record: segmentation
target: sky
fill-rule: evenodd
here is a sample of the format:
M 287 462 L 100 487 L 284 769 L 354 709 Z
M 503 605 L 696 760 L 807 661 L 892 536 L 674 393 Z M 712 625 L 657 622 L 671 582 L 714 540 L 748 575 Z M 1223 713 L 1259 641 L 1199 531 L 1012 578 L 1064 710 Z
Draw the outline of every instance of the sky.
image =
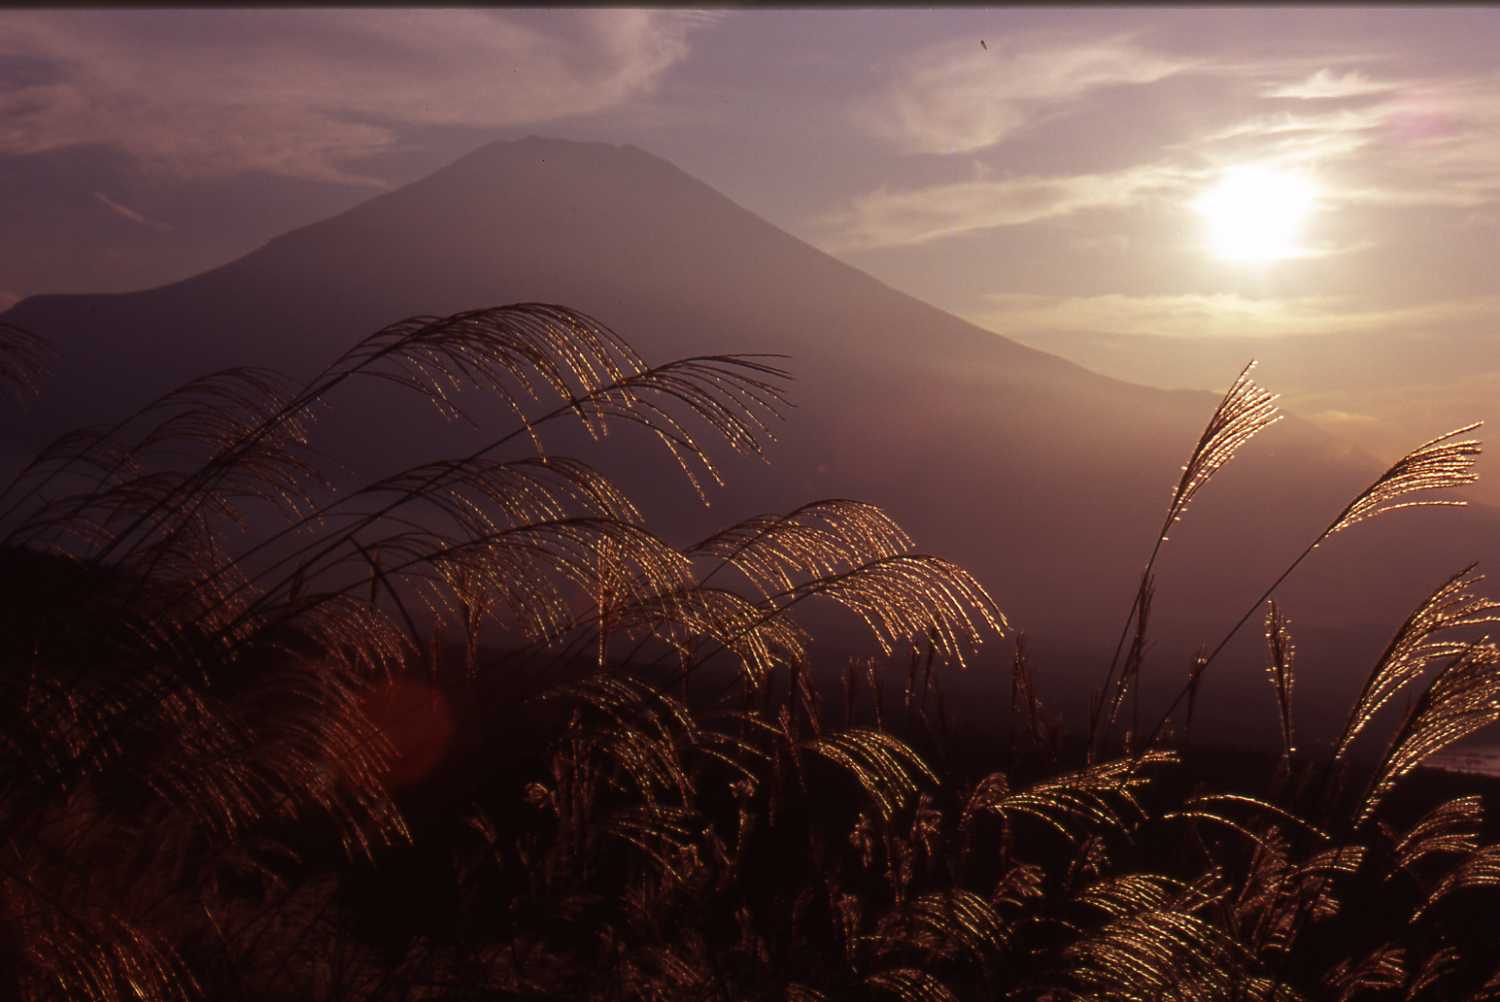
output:
M 894 286 L 991 330 L 1119 377 L 1165 387 L 1224 388 L 1251 356 L 1288 408 L 1388 459 L 1460 423 L 1500 416 L 1500 296 L 1494 263 L 1500 239 L 1500 8 L 1266 8 L 1245 9 L 603 10 L 0 10 L 0 307 L 32 293 L 124 291 L 172 282 L 236 258 L 275 236 L 413 180 L 490 141 L 532 134 L 633 144 L 667 159 L 778 226 Z M 1482 495 L 1500 502 L 1500 479 Z

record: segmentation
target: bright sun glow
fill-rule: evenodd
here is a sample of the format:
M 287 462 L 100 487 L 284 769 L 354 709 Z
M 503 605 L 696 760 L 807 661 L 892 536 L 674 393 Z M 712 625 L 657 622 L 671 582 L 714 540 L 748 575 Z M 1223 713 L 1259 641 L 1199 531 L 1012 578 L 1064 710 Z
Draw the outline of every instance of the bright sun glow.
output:
M 1212 188 L 1197 200 L 1196 207 L 1208 222 L 1213 246 L 1221 257 L 1243 261 L 1269 261 L 1294 256 L 1302 252 L 1297 242 L 1302 225 L 1313 205 L 1315 190 L 1305 178 L 1283 170 L 1258 166 L 1233 168 Z

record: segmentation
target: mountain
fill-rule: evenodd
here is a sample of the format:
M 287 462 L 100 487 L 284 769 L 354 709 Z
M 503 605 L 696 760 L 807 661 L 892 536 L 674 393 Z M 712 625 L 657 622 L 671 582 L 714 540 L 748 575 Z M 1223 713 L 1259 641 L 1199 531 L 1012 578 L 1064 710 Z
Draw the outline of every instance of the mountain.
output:
M 43 403 L 4 433 L 4 459 L 14 460 L 59 428 L 110 418 L 193 375 L 232 364 L 259 364 L 308 375 L 363 335 L 399 318 L 522 301 L 556 302 L 586 311 L 619 331 L 651 360 L 718 352 L 779 352 L 796 376 L 791 411 L 769 468 L 744 460 L 724 463 L 727 486 L 705 512 L 685 484 L 660 476 L 665 460 L 654 443 L 621 438 L 607 455 L 586 454 L 638 498 L 657 531 L 684 541 L 750 513 L 785 510 L 818 497 L 848 496 L 881 503 L 929 550 L 958 560 L 979 574 L 1015 625 L 1025 628 L 1046 684 L 1068 697 L 1106 661 L 1180 468 L 1218 400 L 1214 393 L 1159 391 L 1115 380 L 993 334 L 899 292 L 784 233 L 656 156 L 632 148 L 531 138 L 487 146 L 428 177 L 276 239 L 233 263 L 168 286 L 129 294 L 38 296 L 19 302 L 3 318 L 47 336 L 60 350 L 59 366 Z M 1198 642 L 1214 642 L 1291 558 L 1381 469 L 1368 456 L 1294 417 L 1265 432 L 1202 492 L 1164 551 L 1153 616 L 1158 638 L 1148 670 L 1176 684 Z M 1303 651 L 1303 693 L 1347 699 L 1395 626 L 1426 593 L 1459 567 L 1495 551 L 1497 513 L 1479 508 L 1399 512 L 1336 537 L 1311 559 L 1281 594 Z M 361 464 L 455 453 L 466 430 L 419 422 L 383 397 L 342 407 L 341 440 Z M 1257 727 L 1270 721 L 1271 697 L 1261 678 L 1258 627 L 1251 623 L 1239 648 L 1216 667 L 1226 692 L 1252 693 Z M 1413 442 L 1447 429 L 1413 429 Z M 981 671 L 1006 671 L 998 654 Z
M 1251 335 L 1227 336 L 1220 329 L 1204 336 L 1146 336 L 1102 330 L 1017 331 L 1017 340 L 1129 381 L 1159 387 L 1212 389 L 1249 356 L 1260 359 L 1257 378 L 1281 392 L 1283 405 L 1339 437 L 1389 459 L 1401 455 L 1423 437 L 1482 419 L 1492 423 L 1497 414 L 1496 372 L 1489 357 L 1476 354 L 1476 336 L 1472 329 L 1435 329 L 1419 322 L 1409 327 L 1377 331 L 1303 332 L 1272 338 Z M 1480 462 L 1481 478 L 1473 496 L 1490 504 L 1500 503 L 1500 480 L 1489 478 L 1490 459 Z

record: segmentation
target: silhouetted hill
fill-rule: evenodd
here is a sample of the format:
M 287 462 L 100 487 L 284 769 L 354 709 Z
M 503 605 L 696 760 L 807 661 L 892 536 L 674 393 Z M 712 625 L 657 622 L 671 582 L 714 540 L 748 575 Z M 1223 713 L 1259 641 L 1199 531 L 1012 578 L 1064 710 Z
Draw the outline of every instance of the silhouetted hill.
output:
M 654 443 L 622 435 L 608 456 L 586 453 L 639 498 L 657 531 L 682 540 L 754 512 L 788 509 L 815 497 L 852 496 L 885 505 L 926 549 L 964 562 L 989 586 L 1015 624 L 1028 629 L 1045 686 L 1074 689 L 1106 660 L 1179 469 L 1217 401 L 1215 394 L 1152 390 L 1107 378 L 992 334 L 890 288 L 782 232 L 666 162 L 634 148 L 533 138 L 488 146 L 415 183 L 283 236 L 231 264 L 169 286 L 130 294 L 34 297 L 17 304 L 5 317 L 48 337 L 60 348 L 60 366 L 44 400 L 5 437 L 11 459 L 59 428 L 108 418 L 201 371 L 249 362 L 309 374 L 359 337 L 401 317 L 522 301 L 550 301 L 581 309 L 610 324 L 651 359 L 717 352 L 785 352 L 796 402 L 769 468 L 741 460 L 723 464 L 729 485 L 704 512 L 685 483 L 662 475 L 666 460 Z M 1196 643 L 1213 642 L 1287 562 L 1380 469 L 1372 459 L 1293 418 L 1270 429 L 1201 494 L 1164 553 L 1155 609 L 1160 638 L 1147 671 L 1180 680 Z M 1299 574 L 1283 595 L 1302 648 L 1300 697 L 1353 694 L 1352 666 L 1366 666 L 1407 611 L 1449 573 L 1494 551 L 1499 523 L 1488 509 L 1400 512 L 1335 538 Z M 333 433 L 365 467 L 454 452 L 473 433 L 425 419 L 382 394 L 380 405 L 345 401 Z M 1258 662 L 1259 628 L 1249 625 L 1242 659 L 1224 659 L 1215 670 L 1258 703 L 1225 711 L 1269 726 L 1272 701 Z M 1445 429 L 1412 429 L 1412 444 Z

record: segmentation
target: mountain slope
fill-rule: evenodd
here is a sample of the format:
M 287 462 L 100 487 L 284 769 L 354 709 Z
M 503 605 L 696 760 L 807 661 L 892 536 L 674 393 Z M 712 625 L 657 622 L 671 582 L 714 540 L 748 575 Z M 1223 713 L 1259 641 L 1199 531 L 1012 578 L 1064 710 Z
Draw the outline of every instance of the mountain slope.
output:
M 167 287 L 122 295 L 33 297 L 5 316 L 52 339 L 62 356 L 45 401 L 4 436 L 9 459 L 62 427 L 105 419 L 201 371 L 247 362 L 308 374 L 362 335 L 400 317 L 521 301 L 550 301 L 582 309 L 618 330 L 650 359 L 720 352 L 785 352 L 796 403 L 769 469 L 747 461 L 724 464 L 729 486 L 705 513 L 685 485 L 666 481 L 654 444 L 624 439 L 597 463 L 638 496 L 657 530 L 684 540 L 748 513 L 787 509 L 816 497 L 855 496 L 884 505 L 931 551 L 960 560 L 980 575 L 1015 622 L 1033 634 L 1038 652 L 1106 659 L 1177 473 L 1217 401 L 1213 394 L 1153 390 L 1119 382 L 992 334 L 900 293 L 780 231 L 662 160 L 630 147 L 531 139 L 486 147 L 428 177 L 325 221 L 288 233 L 236 262 Z M 1163 640 L 1153 658 L 1162 676 L 1181 678 L 1192 645 L 1216 637 L 1352 495 L 1380 471 L 1369 459 L 1302 422 L 1288 419 L 1262 436 L 1202 494 L 1164 554 L 1155 612 Z M 1325 634 L 1329 662 L 1366 660 L 1423 594 L 1458 567 L 1493 550 L 1497 523 L 1489 510 L 1404 512 L 1336 539 L 1298 576 L 1284 596 L 1306 641 Z M 366 466 L 454 452 L 470 433 L 424 421 L 383 401 L 344 405 L 336 436 Z M 1231 668 L 1258 685 L 1259 665 Z M 1445 429 L 1412 429 L 1413 444 Z

